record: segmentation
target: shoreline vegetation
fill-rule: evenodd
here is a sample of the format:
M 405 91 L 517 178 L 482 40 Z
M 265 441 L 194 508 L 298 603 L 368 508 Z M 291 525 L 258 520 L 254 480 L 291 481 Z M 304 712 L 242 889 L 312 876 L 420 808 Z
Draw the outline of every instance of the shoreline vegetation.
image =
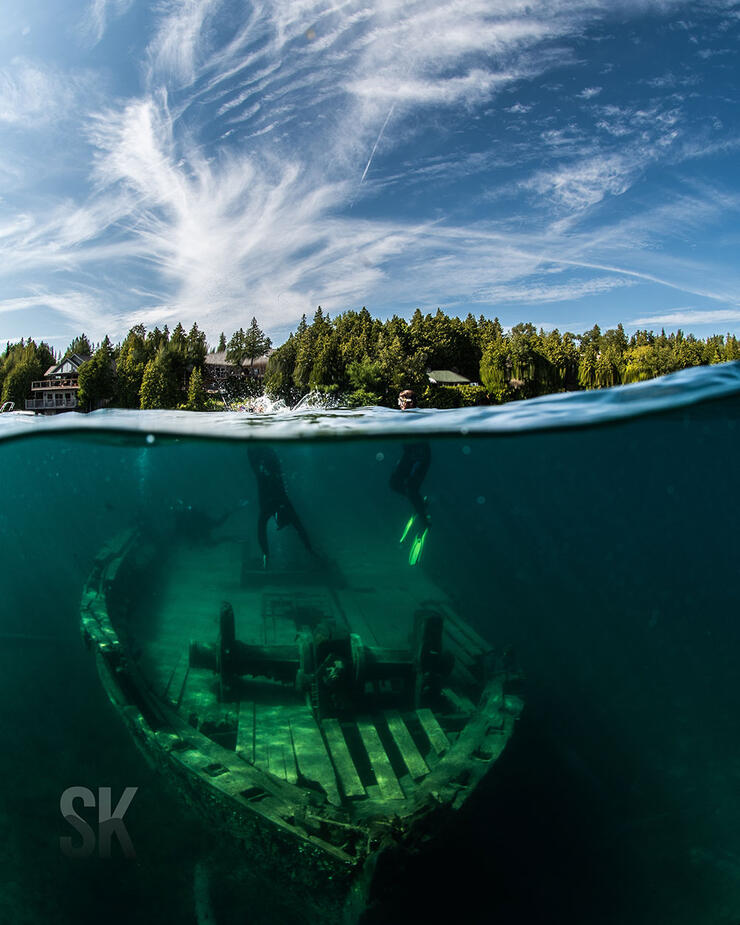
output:
M 400 390 L 412 387 L 418 394 L 420 407 L 448 408 L 502 403 L 557 392 L 604 388 L 653 378 L 685 368 L 740 359 L 740 343 L 735 335 L 714 335 L 702 340 L 678 330 L 669 334 L 638 330 L 628 338 L 621 324 L 602 333 L 598 325 L 581 334 L 538 331 L 532 323 L 519 323 L 506 332 L 497 319 L 449 316 L 441 310 L 425 315 L 418 308 L 409 322 L 396 316 L 381 322 L 366 309 L 345 311 L 332 319 L 319 307 L 309 324 L 305 316 L 283 344 L 274 349 L 254 318 L 246 331 L 240 328 L 228 342 L 222 332 L 217 347 L 209 348 L 205 335 L 195 323 L 187 334 L 181 323 L 170 333 L 167 326 L 147 332 L 143 324 L 133 327 L 122 342 L 114 346 L 107 336 L 94 348 L 84 333 L 75 339 L 63 354 L 57 356 L 47 344 L 30 339 L 7 345 L 0 357 L 0 403 L 13 400 L 20 408 L 31 394 L 31 382 L 41 380 L 49 367 L 71 353 L 90 358 L 79 369 L 78 411 L 101 407 L 221 411 L 265 394 L 273 401 L 280 399 L 292 407 L 308 393 L 317 393 L 338 406 L 395 405 Z M 223 350 L 234 371 L 217 384 L 208 381 L 206 356 Z M 429 382 L 429 370 L 448 370 L 470 380 L 470 384 L 445 385 Z M 270 352 L 264 379 L 250 373 L 252 362 Z

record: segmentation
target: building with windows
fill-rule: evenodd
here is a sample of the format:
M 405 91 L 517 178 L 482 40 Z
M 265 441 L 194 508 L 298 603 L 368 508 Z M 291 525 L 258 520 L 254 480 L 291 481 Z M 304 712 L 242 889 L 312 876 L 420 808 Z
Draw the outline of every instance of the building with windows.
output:
M 26 400 L 25 409 L 44 414 L 54 414 L 64 411 L 75 410 L 78 406 L 77 394 L 79 387 L 78 380 L 79 368 L 91 357 L 71 354 L 47 370 L 43 379 L 31 382 L 32 398 Z
M 226 385 L 230 378 L 235 377 L 244 379 L 251 378 L 261 382 L 264 378 L 269 358 L 274 351 L 270 350 L 266 355 L 251 360 L 245 359 L 241 362 L 241 367 L 226 358 L 226 351 L 206 354 L 203 370 L 205 387 L 208 391 L 217 392 Z

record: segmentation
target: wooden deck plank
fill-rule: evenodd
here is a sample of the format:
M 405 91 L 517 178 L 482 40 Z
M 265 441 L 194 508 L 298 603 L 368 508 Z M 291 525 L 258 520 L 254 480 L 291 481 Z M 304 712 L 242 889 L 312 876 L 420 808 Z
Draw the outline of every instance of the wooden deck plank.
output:
M 290 644 L 295 641 L 296 630 L 293 602 L 285 595 L 264 594 L 262 598 L 262 606 L 263 638 L 265 645 L 277 645 Z
M 405 797 L 373 722 L 369 720 L 358 720 L 357 727 L 366 750 L 383 799 L 404 799 Z
M 330 803 L 340 806 L 341 800 L 334 769 L 319 729 L 310 710 L 307 706 L 296 705 L 283 708 L 283 715 L 289 718 L 290 729 L 295 756 L 301 775 L 310 781 L 316 782 L 325 792 Z
M 417 780 L 429 773 L 429 768 L 420 753 L 401 715 L 396 711 L 389 710 L 385 712 L 385 718 L 394 741 L 398 747 L 405 764 L 413 780 Z
M 186 681 L 180 694 L 179 711 L 187 720 L 191 714 L 196 715 L 200 722 L 207 711 L 213 709 L 218 702 L 213 689 L 214 675 L 207 670 L 191 668 L 187 674 Z
M 340 723 L 335 719 L 331 718 L 322 721 L 322 727 L 332 760 L 346 798 L 359 798 L 364 797 L 366 793 L 356 769 L 345 740 Z
M 442 755 L 449 749 L 450 745 L 448 738 L 431 710 L 427 708 L 421 708 L 416 711 L 417 716 L 429 740 L 433 750 L 438 755 Z
M 177 707 L 179 705 L 186 683 L 189 670 L 189 650 L 186 648 L 181 654 L 177 663 L 170 673 L 170 676 L 164 691 L 164 697 Z
M 282 706 L 255 704 L 254 737 L 254 761 L 255 765 L 282 779 L 292 783 L 297 782 L 297 773 L 288 723 Z
M 458 693 L 450 688 L 444 688 L 441 693 L 453 707 L 461 713 L 472 714 L 475 710 L 475 706 L 471 700 L 465 696 Z
M 239 708 L 236 754 L 250 763 L 254 764 L 255 752 L 255 712 L 254 703 L 249 701 L 242 701 Z

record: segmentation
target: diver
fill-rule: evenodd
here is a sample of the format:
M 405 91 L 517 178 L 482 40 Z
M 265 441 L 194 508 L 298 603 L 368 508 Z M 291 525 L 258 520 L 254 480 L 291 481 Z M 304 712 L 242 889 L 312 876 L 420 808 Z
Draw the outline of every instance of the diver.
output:
M 291 524 L 296 530 L 308 552 L 313 556 L 319 557 L 312 546 L 307 533 L 292 503 L 288 497 L 284 484 L 279 461 L 275 451 L 267 447 L 249 447 L 248 452 L 250 464 L 257 480 L 259 508 L 257 530 L 259 543 L 263 556 L 263 564 L 266 569 L 269 558 L 269 548 L 267 538 L 267 522 L 274 516 L 279 530 Z
M 405 496 L 411 503 L 414 513 L 407 523 L 401 537 L 400 542 L 404 542 L 415 523 L 417 527 L 416 536 L 412 543 L 408 562 L 413 565 L 419 561 L 431 522 L 427 509 L 427 499 L 423 497 L 420 490 L 429 468 L 431 460 L 431 449 L 427 441 L 404 444 L 402 454 L 391 476 L 389 483 L 391 489 Z M 399 394 L 398 403 L 400 410 L 405 411 L 417 408 L 416 396 L 413 390 L 407 389 Z

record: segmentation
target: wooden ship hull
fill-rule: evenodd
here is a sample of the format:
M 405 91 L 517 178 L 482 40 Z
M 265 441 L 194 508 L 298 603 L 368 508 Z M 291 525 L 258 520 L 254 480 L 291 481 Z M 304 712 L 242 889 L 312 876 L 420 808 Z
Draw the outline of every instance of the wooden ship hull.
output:
M 418 851 L 445 826 L 503 752 L 522 708 L 520 675 L 465 622 L 417 567 L 390 577 L 327 571 L 271 572 L 251 568 L 239 543 L 173 547 L 163 565 L 160 551 L 133 529 L 114 538 L 99 551 L 81 598 L 81 629 L 94 655 L 103 686 L 143 753 L 190 805 L 246 847 L 245 863 L 306 919 L 314 916 L 326 923 L 353 923 L 383 892 L 382 871 Z

